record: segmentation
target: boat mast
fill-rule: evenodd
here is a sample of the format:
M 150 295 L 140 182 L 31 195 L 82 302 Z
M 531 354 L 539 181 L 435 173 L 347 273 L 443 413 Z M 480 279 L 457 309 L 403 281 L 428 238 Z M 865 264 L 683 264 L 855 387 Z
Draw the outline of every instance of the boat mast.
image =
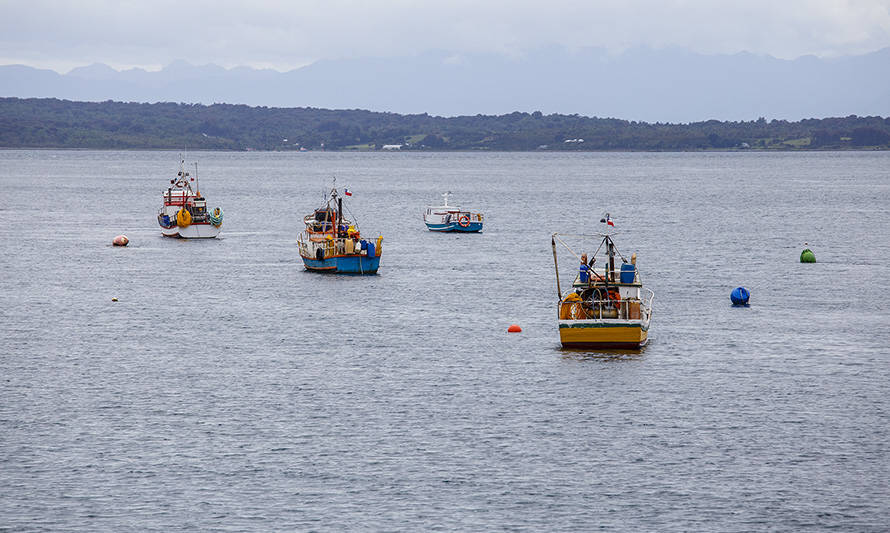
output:
M 200 191 L 198 179 L 198 166 L 197 162 L 194 163 L 195 167 L 195 171 L 196 191 L 196 196 L 200 197 Z
M 338 234 L 339 230 L 342 225 L 342 219 L 343 221 L 342 213 L 343 209 L 342 204 L 342 197 L 338 197 L 338 219 L 337 226 L 335 234 L 339 236 Z
M 561 292 L 558 267 L 556 246 L 555 245 L 555 234 L 551 236 L 551 241 L 553 254 L 556 277 L 558 296 L 559 301 L 562 299 Z

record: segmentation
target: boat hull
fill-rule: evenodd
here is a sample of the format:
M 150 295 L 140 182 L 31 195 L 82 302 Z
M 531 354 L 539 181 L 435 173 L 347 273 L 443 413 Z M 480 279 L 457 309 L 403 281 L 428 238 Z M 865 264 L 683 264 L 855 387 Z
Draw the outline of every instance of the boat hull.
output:
M 221 231 L 221 227 L 217 227 L 207 223 L 194 223 L 186 227 L 175 226 L 168 228 L 161 227 L 162 235 L 169 237 L 189 239 L 195 239 L 216 238 Z
M 306 269 L 312 271 L 332 273 L 355 274 L 361 275 L 366 274 L 376 274 L 378 270 L 381 256 L 368 257 L 367 255 L 349 255 L 329 257 L 321 260 L 300 255 Z
M 483 222 L 470 222 L 465 228 L 455 221 L 447 224 L 435 224 L 426 222 L 425 224 L 430 231 L 443 232 L 480 232 L 483 227 Z
M 638 349 L 645 345 L 648 340 L 648 326 L 638 321 L 610 320 L 559 320 L 559 326 L 560 340 L 563 347 L 570 348 L 634 349 Z

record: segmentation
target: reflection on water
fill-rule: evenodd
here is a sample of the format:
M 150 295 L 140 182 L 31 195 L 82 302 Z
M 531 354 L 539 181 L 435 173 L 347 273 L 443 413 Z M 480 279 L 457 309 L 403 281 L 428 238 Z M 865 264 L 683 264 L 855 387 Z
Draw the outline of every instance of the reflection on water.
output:
M 602 362 L 617 361 L 632 361 L 642 359 L 649 344 L 645 345 L 638 350 L 616 349 L 591 351 L 593 350 L 571 348 L 558 348 L 562 355 L 563 360 L 578 361 L 598 361 Z

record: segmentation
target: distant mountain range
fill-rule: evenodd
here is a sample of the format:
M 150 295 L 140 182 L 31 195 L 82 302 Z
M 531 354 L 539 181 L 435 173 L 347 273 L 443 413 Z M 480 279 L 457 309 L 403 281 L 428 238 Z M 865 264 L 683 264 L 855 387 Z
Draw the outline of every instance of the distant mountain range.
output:
M 708 120 L 799 119 L 849 115 L 890 116 L 890 48 L 863 55 L 825 59 L 809 56 L 788 60 L 746 53 L 731 55 L 705 55 L 674 49 L 633 49 L 617 55 L 598 49 L 569 50 L 543 49 L 514 59 L 495 55 L 466 55 L 432 52 L 410 57 L 325 60 L 286 73 L 242 67 L 227 69 L 214 65 L 194 66 L 179 60 L 157 72 L 134 69 L 118 71 L 100 63 L 78 68 L 64 74 L 18 65 L 0 66 L 0 97 L 51 97 L 82 101 L 225 103 L 257 106 L 356 109 L 451 116 L 536 111 L 654 122 L 676 123 Z

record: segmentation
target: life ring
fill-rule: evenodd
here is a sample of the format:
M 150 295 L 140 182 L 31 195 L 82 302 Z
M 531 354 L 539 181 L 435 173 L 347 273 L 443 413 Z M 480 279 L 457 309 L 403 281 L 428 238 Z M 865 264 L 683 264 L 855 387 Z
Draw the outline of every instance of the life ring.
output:
M 470 222 L 470 219 L 468 215 L 465 214 L 460 216 L 458 223 L 460 226 L 465 228 L 469 226 Z

